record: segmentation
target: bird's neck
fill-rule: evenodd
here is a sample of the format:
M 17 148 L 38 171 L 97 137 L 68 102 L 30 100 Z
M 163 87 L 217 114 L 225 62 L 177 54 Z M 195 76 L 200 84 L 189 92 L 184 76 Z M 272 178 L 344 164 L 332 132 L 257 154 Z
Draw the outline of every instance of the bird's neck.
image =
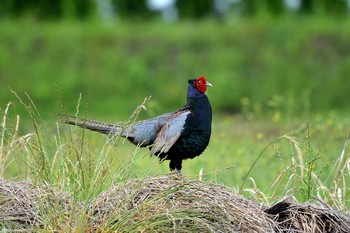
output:
M 191 85 L 189 85 L 188 88 L 187 96 L 188 100 L 190 98 L 202 97 L 206 95 L 205 94 L 201 92 L 196 88 Z

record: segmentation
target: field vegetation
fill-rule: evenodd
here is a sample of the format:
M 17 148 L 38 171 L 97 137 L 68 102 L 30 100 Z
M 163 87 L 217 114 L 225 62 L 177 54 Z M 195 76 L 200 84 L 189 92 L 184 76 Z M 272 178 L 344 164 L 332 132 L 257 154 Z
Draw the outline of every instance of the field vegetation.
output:
M 7 181 L 29 180 L 37 185 L 46 185 L 73 196 L 76 202 L 89 203 L 113 185 L 135 179 L 165 175 L 168 171 L 168 163 L 159 164 L 158 158 L 149 158 L 149 150 L 136 148 L 118 137 L 108 137 L 56 123 L 57 119 L 51 114 L 64 113 L 110 122 L 131 121 L 147 118 L 178 109 L 185 101 L 187 79 L 203 74 L 215 86 L 207 92 L 214 110 L 213 134 L 208 148 L 200 157 L 184 162 L 183 171 L 186 179 L 217 183 L 233 189 L 251 200 L 269 205 L 286 196 L 292 196 L 300 202 L 320 200 L 335 209 L 346 213 L 349 209 L 349 123 L 348 90 L 350 85 L 349 72 L 349 22 L 324 18 L 292 17 L 283 17 L 273 20 L 268 17 L 258 17 L 246 20 L 234 19 L 225 23 L 213 21 L 186 22 L 167 24 L 156 21 L 144 23 L 122 22 L 106 25 L 92 21 L 86 22 L 65 21 L 40 23 L 34 20 L 0 21 L 0 80 L 1 84 L 0 101 L 2 114 L 0 152 L 0 177 Z M 56 216 L 57 223 L 46 218 L 47 228 L 53 230 L 64 221 L 65 216 Z M 149 96 L 153 97 L 140 107 L 144 99 Z M 137 114 L 130 117 L 135 109 Z

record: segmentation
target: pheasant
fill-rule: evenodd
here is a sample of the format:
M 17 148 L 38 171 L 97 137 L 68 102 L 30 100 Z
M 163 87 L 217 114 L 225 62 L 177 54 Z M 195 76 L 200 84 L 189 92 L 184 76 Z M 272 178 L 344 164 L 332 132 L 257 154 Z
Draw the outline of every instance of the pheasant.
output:
M 187 103 L 177 111 L 164 114 L 154 118 L 137 122 L 129 126 L 125 127 L 119 125 L 69 116 L 65 115 L 60 115 L 63 119 L 63 123 L 77 126 L 104 134 L 118 134 L 123 137 L 128 139 L 132 143 L 141 147 L 149 147 L 151 155 L 158 156 L 161 161 L 166 160 L 170 160 L 169 167 L 171 172 L 176 172 L 181 175 L 182 164 L 182 160 L 191 159 L 201 154 L 206 148 L 209 143 L 211 134 L 212 112 L 210 103 L 205 93 L 208 86 L 213 86 L 202 76 L 188 81 Z

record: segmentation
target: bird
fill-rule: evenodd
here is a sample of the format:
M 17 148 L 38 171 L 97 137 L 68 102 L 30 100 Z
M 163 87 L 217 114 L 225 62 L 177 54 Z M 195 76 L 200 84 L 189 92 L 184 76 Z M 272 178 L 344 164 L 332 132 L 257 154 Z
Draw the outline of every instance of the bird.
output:
M 138 121 L 128 126 L 124 126 L 119 124 L 113 124 L 100 121 L 92 120 L 61 114 L 60 116 L 63 123 L 76 126 L 108 135 L 113 135 L 117 134 L 127 139 L 132 143 L 140 147 L 149 147 L 151 156 L 154 155 L 159 157 L 160 161 L 169 160 L 170 173 L 174 172 L 182 176 L 182 161 L 188 159 L 192 159 L 202 154 L 207 147 L 209 143 L 211 135 L 212 115 L 212 108 L 206 93 L 208 86 L 213 86 L 203 75 L 197 78 L 188 80 L 187 99 L 186 104 L 177 110 L 172 112 L 166 113 L 156 117 L 142 121 Z

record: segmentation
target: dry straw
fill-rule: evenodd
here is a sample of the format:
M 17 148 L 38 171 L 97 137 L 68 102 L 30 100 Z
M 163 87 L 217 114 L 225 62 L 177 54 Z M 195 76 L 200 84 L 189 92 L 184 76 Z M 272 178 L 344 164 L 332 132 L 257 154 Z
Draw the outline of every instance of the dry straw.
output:
M 30 182 L 22 182 L 0 181 L 0 225 L 12 230 L 25 229 L 35 229 L 55 231 L 97 231 L 104 232 L 108 231 L 125 232 L 350 232 L 350 221 L 349 217 L 332 209 L 321 202 L 319 206 L 288 201 L 282 201 L 269 208 L 249 200 L 229 188 L 212 183 L 182 179 L 175 176 L 158 177 L 129 180 L 123 183 L 116 184 L 90 201 L 83 204 L 66 194 L 48 187 L 40 187 Z

